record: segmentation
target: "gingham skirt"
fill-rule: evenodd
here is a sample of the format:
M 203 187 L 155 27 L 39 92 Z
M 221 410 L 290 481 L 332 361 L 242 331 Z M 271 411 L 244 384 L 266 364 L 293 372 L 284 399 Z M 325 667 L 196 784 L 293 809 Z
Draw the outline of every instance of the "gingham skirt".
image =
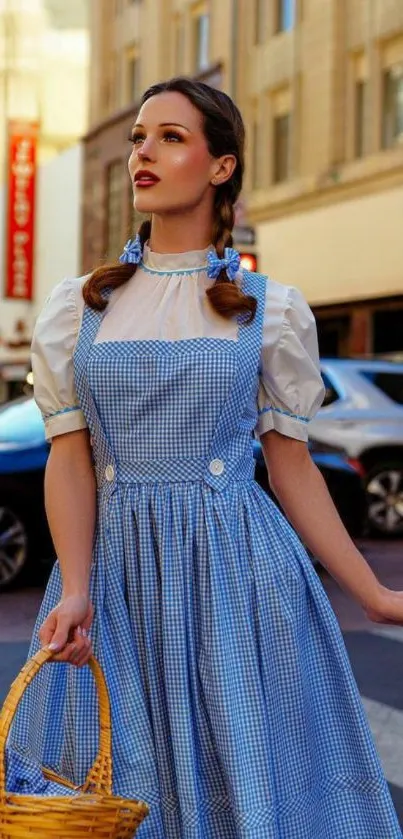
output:
M 338 625 L 321 584 L 301 544 L 279 511 L 254 482 L 233 483 L 222 495 L 196 483 L 163 486 L 135 485 L 115 494 L 109 505 L 108 526 L 98 532 L 91 589 L 97 607 L 92 633 L 95 651 L 106 673 L 112 701 L 114 781 L 116 792 L 148 801 L 152 813 L 139 832 L 141 839 L 399 839 L 401 834 L 356 687 Z M 54 664 L 41 672 L 22 708 L 13 735 L 30 755 L 80 783 L 95 753 L 98 735 L 96 697 L 89 672 Z M 60 597 L 60 574 L 54 569 L 39 617 L 38 626 Z

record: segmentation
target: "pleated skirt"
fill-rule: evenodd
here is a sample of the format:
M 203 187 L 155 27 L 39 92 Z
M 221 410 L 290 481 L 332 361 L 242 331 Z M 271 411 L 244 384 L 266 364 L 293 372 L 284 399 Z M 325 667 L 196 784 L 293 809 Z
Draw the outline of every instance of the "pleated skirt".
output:
M 318 576 L 301 543 L 279 509 L 253 481 L 231 484 L 221 493 L 199 482 L 119 485 L 108 502 L 101 502 L 91 580 L 95 615 L 91 634 L 94 650 L 104 670 L 110 691 L 112 712 L 114 788 L 118 793 L 147 801 L 152 811 L 137 835 L 143 839 L 401 839 L 401 833 L 351 668 L 338 624 Z M 15 721 L 10 744 L 31 761 L 49 766 L 77 783 L 83 781 L 99 744 L 97 698 L 90 671 L 53 663 L 43 669 L 27 693 Z M 54 566 L 37 622 L 37 629 L 61 596 L 59 565 Z M 40 645 L 35 631 L 31 653 Z

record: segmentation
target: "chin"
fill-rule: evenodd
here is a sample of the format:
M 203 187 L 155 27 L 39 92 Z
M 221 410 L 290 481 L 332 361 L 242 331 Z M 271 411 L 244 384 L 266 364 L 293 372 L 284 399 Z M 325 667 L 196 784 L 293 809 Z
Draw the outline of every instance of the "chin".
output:
M 156 202 L 152 200 L 151 196 L 141 195 L 134 200 L 133 204 L 134 208 L 138 213 L 145 214 L 153 213 L 154 211 Z
M 149 194 L 147 190 L 144 190 L 144 192 L 135 196 L 134 205 L 135 210 L 142 214 L 168 215 L 171 213 L 175 213 L 175 214 L 188 211 L 190 206 L 194 206 L 194 202 L 189 203 L 187 200 L 172 202 L 172 196 L 165 200 L 160 197 L 159 201 L 156 195 Z M 150 188 L 150 193 L 153 191 Z

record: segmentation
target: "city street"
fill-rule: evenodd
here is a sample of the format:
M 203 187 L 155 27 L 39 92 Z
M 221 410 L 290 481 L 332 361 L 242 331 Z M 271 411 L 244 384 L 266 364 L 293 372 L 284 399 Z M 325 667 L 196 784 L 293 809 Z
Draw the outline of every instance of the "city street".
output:
M 403 826 L 403 673 L 402 658 L 403 628 L 371 624 L 358 607 L 347 598 L 329 576 L 321 570 L 320 575 L 342 628 L 348 652 L 400 820 Z M 26 656 L 28 641 L 42 593 L 39 588 L 0 594 L 0 703 L 4 698 L 11 680 L 16 675 Z M 359 545 L 382 582 L 395 589 L 403 589 L 403 541 L 388 542 L 366 540 Z

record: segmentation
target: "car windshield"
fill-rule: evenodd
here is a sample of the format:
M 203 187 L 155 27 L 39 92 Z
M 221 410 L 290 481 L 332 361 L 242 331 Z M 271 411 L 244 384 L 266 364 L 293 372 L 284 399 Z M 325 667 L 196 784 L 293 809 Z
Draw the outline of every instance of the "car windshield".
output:
M 362 370 L 361 374 L 393 401 L 399 405 L 403 405 L 403 373 L 397 372 L 367 371 Z

